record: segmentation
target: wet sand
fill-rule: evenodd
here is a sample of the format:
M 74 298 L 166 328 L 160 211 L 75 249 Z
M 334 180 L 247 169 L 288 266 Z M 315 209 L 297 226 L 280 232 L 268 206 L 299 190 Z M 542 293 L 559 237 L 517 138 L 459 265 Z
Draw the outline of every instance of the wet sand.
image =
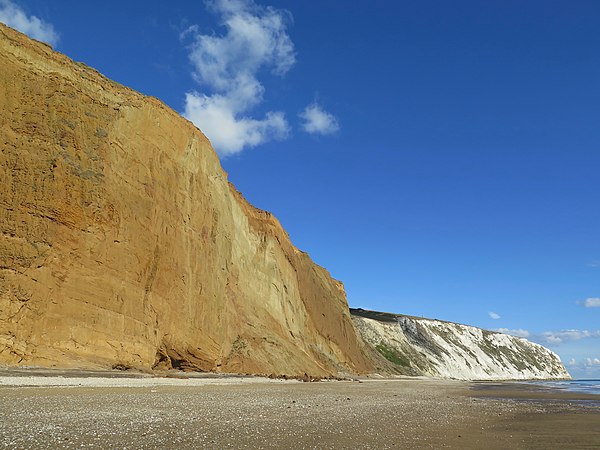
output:
M 537 385 L 518 383 L 471 383 L 469 395 L 490 402 L 486 407 L 491 408 L 497 405 L 508 406 L 508 414 L 499 417 L 496 425 L 492 427 L 493 433 L 500 433 L 504 439 L 508 434 L 521 444 L 515 448 L 534 449 L 600 449 L 600 395 L 560 391 L 557 391 Z
M 187 379 L 123 375 L 100 376 L 87 373 L 67 373 L 60 377 L 30 377 L 26 373 L 0 373 L 0 447 L 5 448 L 309 448 L 378 448 L 439 449 L 443 448 L 530 449 L 600 449 L 600 396 L 551 392 L 528 385 L 508 383 L 471 383 L 425 379 L 302 382 L 220 376 L 206 376 Z

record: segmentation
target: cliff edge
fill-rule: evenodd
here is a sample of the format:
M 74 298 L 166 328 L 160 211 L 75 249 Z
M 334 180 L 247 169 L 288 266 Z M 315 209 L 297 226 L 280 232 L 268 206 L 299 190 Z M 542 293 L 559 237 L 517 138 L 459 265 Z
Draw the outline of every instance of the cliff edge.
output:
M 176 368 L 207 371 L 325 376 L 342 372 L 363 373 L 372 370 L 349 314 L 343 286 L 292 245 L 285 231 L 270 213 L 252 208 L 230 184 L 207 138 L 188 121 L 156 99 L 146 97 L 103 77 L 96 71 L 55 52 L 49 47 L 0 24 L 0 360 L 1 364 L 76 367 Z

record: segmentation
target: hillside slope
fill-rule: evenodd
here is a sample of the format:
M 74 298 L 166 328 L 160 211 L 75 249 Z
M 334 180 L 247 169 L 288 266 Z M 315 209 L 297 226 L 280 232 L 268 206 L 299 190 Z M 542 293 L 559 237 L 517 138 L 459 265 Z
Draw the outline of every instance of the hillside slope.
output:
M 356 309 L 351 309 L 353 319 L 363 338 L 375 351 L 388 360 L 387 367 L 398 373 L 409 375 L 418 375 L 469 380 L 565 379 L 570 377 L 557 355 L 542 346 L 520 338 L 459 324 L 415 317 Z
M 190 368 L 195 370 L 320 376 L 345 372 L 362 373 L 372 370 L 350 317 L 343 286 L 291 244 L 288 236 L 271 213 L 252 208 L 231 185 L 207 139 L 196 127 L 156 99 L 146 97 L 109 80 L 102 75 L 5 26 L 0 25 L 0 363 L 68 367 Z

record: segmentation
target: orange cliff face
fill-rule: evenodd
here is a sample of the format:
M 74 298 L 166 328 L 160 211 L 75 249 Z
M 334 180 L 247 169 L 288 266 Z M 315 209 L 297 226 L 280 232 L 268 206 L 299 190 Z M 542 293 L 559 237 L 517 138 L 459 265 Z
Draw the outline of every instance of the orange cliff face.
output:
M 350 317 L 343 286 L 291 244 L 288 236 L 274 217 L 249 205 L 228 181 L 208 140 L 197 128 L 157 100 L 132 91 L 0 23 L 0 364 L 79 367 L 180 368 L 207 371 L 323 376 L 344 373 L 366 373 L 373 369 Z

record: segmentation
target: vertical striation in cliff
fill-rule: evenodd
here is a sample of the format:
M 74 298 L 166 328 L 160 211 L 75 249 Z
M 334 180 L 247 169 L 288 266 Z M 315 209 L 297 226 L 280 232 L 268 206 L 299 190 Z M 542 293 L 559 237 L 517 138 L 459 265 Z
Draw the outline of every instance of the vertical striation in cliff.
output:
M 0 363 L 28 365 L 95 367 L 171 368 L 252 373 L 329 375 L 344 372 L 362 373 L 372 369 L 350 317 L 343 286 L 291 244 L 288 236 L 273 215 L 250 206 L 228 181 L 206 137 L 189 122 L 154 98 L 146 97 L 109 80 L 92 70 L 13 30 L 0 24 Z

